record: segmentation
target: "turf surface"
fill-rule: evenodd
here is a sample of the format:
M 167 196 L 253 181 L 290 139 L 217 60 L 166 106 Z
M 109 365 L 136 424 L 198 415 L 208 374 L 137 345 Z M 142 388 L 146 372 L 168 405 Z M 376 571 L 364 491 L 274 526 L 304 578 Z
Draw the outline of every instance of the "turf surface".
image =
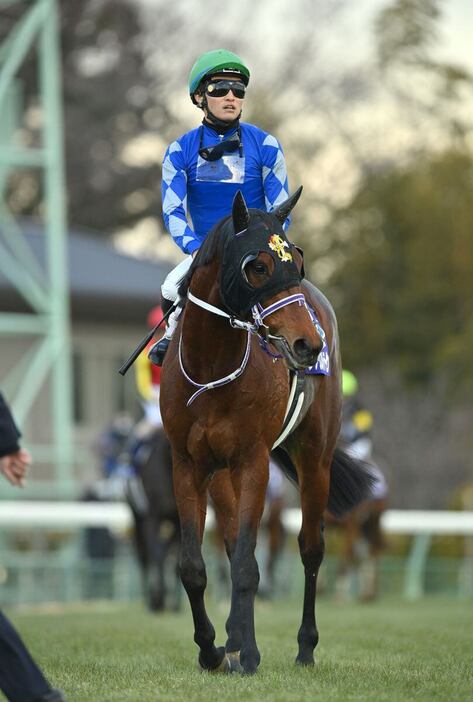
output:
M 194 643 L 190 612 L 186 604 L 181 614 L 149 615 L 139 604 L 111 604 L 103 603 L 26 611 L 13 610 L 8 613 L 52 682 L 65 691 L 69 702 L 149 702 L 158 700 L 178 702 L 232 702 L 236 700 L 266 702 L 372 700 L 473 700 L 473 603 L 442 599 L 426 599 L 416 603 L 388 600 L 369 605 L 341 604 L 323 600 L 318 604 L 318 622 L 320 638 L 315 669 L 302 669 L 294 665 L 297 630 L 301 611 L 300 604 L 292 601 L 258 602 L 256 613 L 257 638 L 262 660 L 258 674 L 248 677 L 201 674 L 197 669 L 197 649 Z M 217 644 L 223 644 L 226 608 L 213 604 L 208 609 L 217 631 Z

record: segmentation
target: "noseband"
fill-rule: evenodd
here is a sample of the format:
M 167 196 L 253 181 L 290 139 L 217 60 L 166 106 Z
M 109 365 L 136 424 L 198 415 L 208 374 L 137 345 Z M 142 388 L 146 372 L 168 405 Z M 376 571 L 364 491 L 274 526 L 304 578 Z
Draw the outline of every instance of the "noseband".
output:
M 241 376 L 247 365 L 249 358 L 251 346 L 251 334 L 257 335 L 263 343 L 280 338 L 268 333 L 268 327 L 262 322 L 266 317 L 291 304 L 296 303 L 307 308 L 305 297 L 302 293 L 295 294 L 287 296 L 264 308 L 259 302 L 251 308 L 253 323 L 241 320 L 197 297 L 188 290 L 187 295 L 189 301 L 211 313 L 227 318 L 233 328 L 241 329 L 247 331 L 247 343 L 242 362 L 237 369 L 223 378 L 204 384 L 198 383 L 189 377 L 183 365 L 182 352 L 182 330 L 179 341 L 179 362 L 182 373 L 188 382 L 199 389 L 191 396 L 187 403 L 187 407 L 201 394 L 207 390 L 217 388 L 229 383 Z M 260 332 L 263 326 L 267 333 L 263 336 Z

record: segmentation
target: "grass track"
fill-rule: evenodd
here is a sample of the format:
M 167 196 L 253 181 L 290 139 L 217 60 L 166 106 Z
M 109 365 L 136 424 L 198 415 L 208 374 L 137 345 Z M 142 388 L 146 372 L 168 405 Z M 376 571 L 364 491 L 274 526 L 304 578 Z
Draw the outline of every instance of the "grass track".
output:
M 457 701 L 473 699 L 473 607 L 471 603 L 442 599 L 428 599 L 417 603 L 387 600 L 371 605 L 337 604 L 324 600 L 318 606 L 318 624 L 321 637 L 315 669 L 301 669 L 295 666 L 296 638 L 301 609 L 296 602 L 258 603 L 256 614 L 257 637 L 262 659 L 258 673 L 252 677 L 211 675 L 198 672 L 196 664 L 197 649 L 192 640 L 191 617 L 187 605 L 183 613 L 151 616 L 139 604 L 117 605 L 100 603 L 57 611 L 8 612 L 53 684 L 65 690 L 69 702 L 153 702 L 157 700 L 179 702 L 235 702 L 296 702 L 308 700 L 334 701 L 433 700 Z M 208 608 L 217 631 L 217 644 L 223 644 L 225 612 L 214 604 Z

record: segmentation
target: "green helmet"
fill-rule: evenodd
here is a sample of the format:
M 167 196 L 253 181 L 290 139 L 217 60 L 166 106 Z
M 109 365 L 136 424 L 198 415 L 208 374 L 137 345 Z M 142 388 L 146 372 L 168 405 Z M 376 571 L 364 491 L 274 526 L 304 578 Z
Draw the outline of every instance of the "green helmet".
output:
M 189 77 L 189 91 L 192 101 L 197 104 L 195 100 L 194 95 L 200 84 L 205 77 L 224 70 L 233 71 L 241 74 L 241 78 L 245 85 L 249 85 L 250 71 L 240 58 L 236 54 L 224 49 L 217 49 L 203 54 L 197 59 L 191 70 Z
M 355 395 L 358 389 L 358 381 L 353 373 L 347 370 L 343 370 L 342 375 L 342 386 L 343 396 L 347 397 Z

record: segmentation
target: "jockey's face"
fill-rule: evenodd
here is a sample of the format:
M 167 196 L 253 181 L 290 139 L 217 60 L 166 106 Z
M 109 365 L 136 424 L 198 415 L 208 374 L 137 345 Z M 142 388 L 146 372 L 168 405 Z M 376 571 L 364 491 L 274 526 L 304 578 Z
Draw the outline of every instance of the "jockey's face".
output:
M 237 98 L 233 93 L 231 89 L 225 96 L 219 98 L 213 97 L 207 94 L 207 102 L 210 112 L 217 118 L 225 122 L 230 122 L 238 118 L 242 110 L 243 99 Z M 220 75 L 211 76 L 215 81 L 222 80 L 241 80 L 239 75 L 224 74 Z

